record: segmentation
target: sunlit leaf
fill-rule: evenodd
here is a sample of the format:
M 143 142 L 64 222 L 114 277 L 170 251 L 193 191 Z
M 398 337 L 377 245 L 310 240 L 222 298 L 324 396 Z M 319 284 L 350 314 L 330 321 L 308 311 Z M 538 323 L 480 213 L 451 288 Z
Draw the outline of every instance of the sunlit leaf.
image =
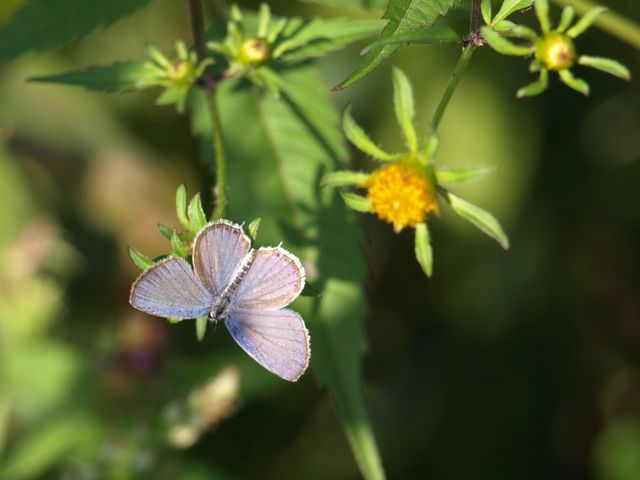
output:
M 432 26 L 413 30 L 387 38 L 382 38 L 367 46 L 362 52 L 364 54 L 376 49 L 390 45 L 413 44 L 435 44 L 458 43 L 461 41 L 460 36 L 450 27 L 446 25 L 434 25 Z
M 571 88 L 586 96 L 588 96 L 590 92 L 590 86 L 585 80 L 575 77 L 569 69 L 563 69 L 558 72 L 561 80 L 564 83 Z
M 190 228 L 190 223 L 189 218 L 187 215 L 187 197 L 186 186 L 182 183 L 178 188 L 176 192 L 176 211 L 177 217 L 182 225 L 186 228 Z
M 332 187 L 355 186 L 364 186 L 370 177 L 370 173 L 347 171 L 338 171 L 327 174 L 323 177 L 320 184 L 321 187 Z
M 250 222 L 247 228 L 247 231 L 252 240 L 255 241 L 257 238 L 258 233 L 262 218 L 259 217 Z
M 398 68 L 393 68 L 394 104 L 394 108 L 397 120 L 403 132 L 407 146 L 412 152 L 416 152 L 418 148 L 418 141 L 414 123 L 415 111 L 413 93 L 411 85 L 405 74 Z
M 386 161 L 390 161 L 396 159 L 398 155 L 390 154 L 383 150 L 375 144 L 355 121 L 351 115 L 350 110 L 350 106 L 344 111 L 342 124 L 345 135 L 349 141 L 361 151 L 379 160 Z
M 360 195 L 355 194 L 348 192 L 341 192 L 341 195 L 346 205 L 350 208 L 356 211 L 364 213 L 368 213 L 372 212 L 372 208 L 371 201 L 367 198 Z
M 187 208 L 188 223 L 190 227 L 193 232 L 197 232 L 201 230 L 207 223 L 207 219 L 202 206 L 201 198 L 198 192 L 192 199 L 189 204 Z
M 602 7 L 597 7 L 590 10 L 584 15 L 580 19 L 574 26 L 567 30 L 567 35 L 573 38 L 575 38 L 586 31 L 593 23 L 598 17 L 606 11 L 606 8 Z
M 493 215 L 449 192 L 446 191 L 445 198 L 456 213 L 470 222 L 483 232 L 494 239 L 505 249 L 509 249 L 509 239 L 499 223 Z
M 485 165 L 468 165 L 470 166 L 454 167 L 451 168 L 445 167 L 436 168 L 435 172 L 438 183 L 446 184 L 451 186 L 463 184 L 477 180 L 495 171 L 496 167 Z
M 484 39 L 488 45 L 501 54 L 506 55 L 524 56 L 532 54 L 534 50 L 534 46 L 529 46 L 519 45 L 512 42 L 503 37 L 502 35 L 489 27 L 482 27 L 481 31 Z
M 156 263 L 151 259 L 132 247 L 128 247 L 128 253 L 130 257 L 136 266 L 142 271 L 146 270 Z
M 605 72 L 625 80 L 631 80 L 631 74 L 628 68 L 622 64 L 614 60 L 608 58 L 587 56 L 581 56 L 578 60 L 579 64 L 597 69 Z
M 415 232 L 415 254 L 416 258 L 424 272 L 429 277 L 432 275 L 433 269 L 433 255 L 427 223 L 420 223 L 416 225 Z
M 504 0 L 499 10 L 490 22 L 495 25 L 497 23 L 507 18 L 515 12 L 521 10 L 530 6 L 533 4 L 533 0 Z

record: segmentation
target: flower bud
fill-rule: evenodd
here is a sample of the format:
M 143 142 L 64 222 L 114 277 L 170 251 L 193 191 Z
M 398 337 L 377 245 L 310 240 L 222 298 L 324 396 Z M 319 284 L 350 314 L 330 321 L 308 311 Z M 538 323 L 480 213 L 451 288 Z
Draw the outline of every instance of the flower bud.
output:
M 242 63 L 246 65 L 259 65 L 265 63 L 270 58 L 271 52 L 269 46 L 265 40 L 258 38 L 249 38 L 243 42 L 240 48 L 239 56 Z
M 543 64 L 548 70 L 555 71 L 563 70 L 571 68 L 574 64 L 576 54 L 574 45 L 572 40 L 569 36 L 559 33 L 554 32 L 546 35 L 539 39 L 536 45 L 536 49 L 535 53 L 537 60 Z

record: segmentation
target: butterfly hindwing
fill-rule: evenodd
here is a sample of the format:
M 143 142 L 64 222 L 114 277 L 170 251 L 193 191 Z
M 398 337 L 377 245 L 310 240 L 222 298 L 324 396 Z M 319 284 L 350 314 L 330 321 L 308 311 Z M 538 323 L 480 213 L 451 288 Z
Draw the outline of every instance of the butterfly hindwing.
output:
M 241 308 L 277 309 L 285 306 L 292 302 L 300 293 L 304 287 L 305 279 L 305 272 L 298 259 L 287 251 L 279 247 L 261 247 L 256 252 L 253 262 L 236 290 L 234 298 L 234 304 Z
M 133 284 L 130 293 L 130 302 L 132 306 L 144 312 L 161 317 L 186 319 L 208 314 L 210 310 L 212 295 L 196 277 L 190 266 L 185 260 L 175 257 L 168 257 L 143 272 Z
M 227 327 L 231 335 L 244 351 L 265 368 L 271 372 L 288 381 L 296 381 L 304 372 L 308 366 L 310 356 L 309 335 L 302 318 L 298 313 L 287 309 L 273 310 L 245 309 L 239 308 L 231 311 L 225 321 Z

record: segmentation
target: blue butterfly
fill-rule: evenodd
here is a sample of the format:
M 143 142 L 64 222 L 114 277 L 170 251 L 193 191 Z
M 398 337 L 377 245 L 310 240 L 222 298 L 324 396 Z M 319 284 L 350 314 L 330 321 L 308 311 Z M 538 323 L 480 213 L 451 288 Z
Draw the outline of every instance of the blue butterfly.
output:
M 143 272 L 131 287 L 130 304 L 138 310 L 160 317 L 186 319 L 207 315 L 214 322 L 222 321 L 241 348 L 266 369 L 288 381 L 296 381 L 307 369 L 310 357 L 310 338 L 302 317 L 296 312 L 284 308 L 300 294 L 305 285 L 305 272 L 298 258 L 281 247 L 263 247 L 252 250 L 250 240 L 240 226 L 226 220 L 218 220 L 207 225 L 197 234 L 193 247 L 193 270 L 187 261 L 176 257 L 167 257 Z

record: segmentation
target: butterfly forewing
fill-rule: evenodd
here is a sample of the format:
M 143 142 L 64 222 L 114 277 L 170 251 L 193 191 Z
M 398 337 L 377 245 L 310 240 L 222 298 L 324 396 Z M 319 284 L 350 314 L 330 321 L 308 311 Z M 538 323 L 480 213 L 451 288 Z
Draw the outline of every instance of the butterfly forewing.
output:
M 297 313 L 288 309 L 274 310 L 242 309 L 234 309 L 227 318 L 225 323 L 229 331 L 237 343 L 253 358 L 266 369 L 288 381 L 295 381 L 302 375 L 308 366 L 310 354 L 309 336 L 301 316 Z
M 237 268 L 250 250 L 250 241 L 240 226 L 224 220 L 220 220 L 207 225 L 199 232 L 194 242 L 193 255 L 193 262 L 196 275 L 214 296 L 219 295 L 229 284 Z
M 174 257 L 170 257 L 161 261 L 141 274 L 132 286 L 130 294 L 130 302 L 132 306 L 144 312 L 161 317 L 186 319 L 208 314 L 210 310 L 212 295 L 196 277 L 190 266 L 185 260 Z
M 262 247 L 257 250 L 252 264 L 236 290 L 234 300 L 234 304 L 241 308 L 277 309 L 285 306 L 292 302 L 300 293 L 304 287 L 305 275 L 304 270 L 297 258 L 287 251 L 279 247 Z

